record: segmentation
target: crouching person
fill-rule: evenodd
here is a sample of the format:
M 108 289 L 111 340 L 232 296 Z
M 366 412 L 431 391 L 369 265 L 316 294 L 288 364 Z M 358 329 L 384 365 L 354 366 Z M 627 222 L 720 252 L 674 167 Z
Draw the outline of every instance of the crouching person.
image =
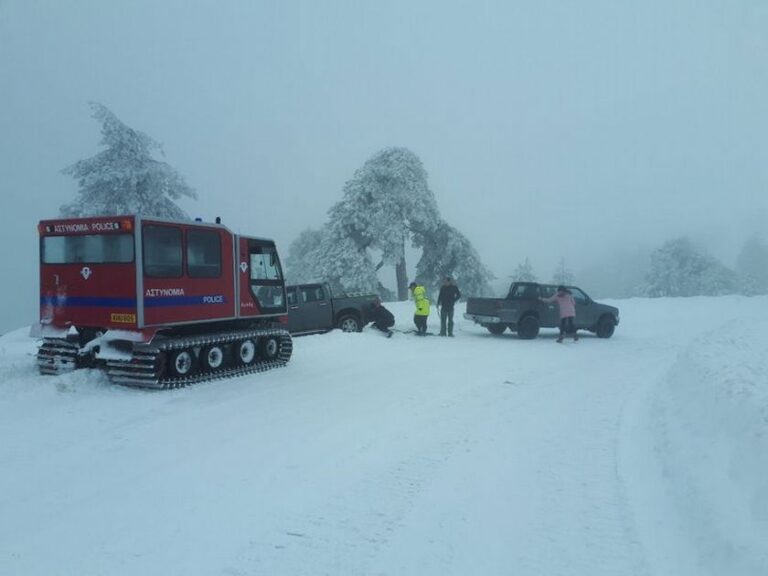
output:
M 373 303 L 369 312 L 369 318 L 373 326 L 382 332 L 388 337 L 392 337 L 392 331 L 391 329 L 395 322 L 393 314 L 381 304 L 381 300 L 377 298 Z

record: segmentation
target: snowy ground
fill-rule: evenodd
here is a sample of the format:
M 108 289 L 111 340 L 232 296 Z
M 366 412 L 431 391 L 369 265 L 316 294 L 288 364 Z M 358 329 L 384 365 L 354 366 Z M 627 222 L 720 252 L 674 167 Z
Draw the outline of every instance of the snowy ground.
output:
M 507 575 L 707 575 L 756 576 L 768 572 L 768 298 L 731 297 L 618 301 L 623 321 L 610 341 L 589 336 L 558 346 L 551 331 L 534 341 L 521 341 L 511 334 L 495 337 L 461 319 L 454 339 L 397 334 L 389 340 L 368 329 L 362 334 L 335 333 L 298 338 L 289 367 L 267 373 L 167 392 L 149 392 L 110 386 L 97 371 L 83 371 L 57 378 L 37 376 L 33 361 L 35 344 L 21 330 L 0 338 L 0 574 L 17 575 Z M 410 328 L 410 304 L 391 304 L 400 328 Z

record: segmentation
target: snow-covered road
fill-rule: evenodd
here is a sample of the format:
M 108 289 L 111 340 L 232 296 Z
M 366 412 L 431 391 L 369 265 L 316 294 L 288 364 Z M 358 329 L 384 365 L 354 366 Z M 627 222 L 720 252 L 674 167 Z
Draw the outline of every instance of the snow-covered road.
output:
M 0 338 L 0 573 L 19 575 L 249 575 L 253 574 L 416 575 L 644 575 L 759 574 L 768 572 L 768 559 L 761 543 L 768 541 L 766 359 L 768 351 L 768 298 L 730 298 L 620 301 L 622 323 L 613 339 L 584 338 L 558 346 L 551 332 L 534 341 L 522 341 L 510 334 L 497 338 L 461 320 L 454 338 L 332 333 L 295 339 L 294 356 L 287 369 L 161 393 L 111 387 L 98 372 L 80 372 L 56 378 L 37 376 L 33 364 L 34 344 L 18 332 Z M 410 327 L 410 304 L 391 304 L 401 328 Z

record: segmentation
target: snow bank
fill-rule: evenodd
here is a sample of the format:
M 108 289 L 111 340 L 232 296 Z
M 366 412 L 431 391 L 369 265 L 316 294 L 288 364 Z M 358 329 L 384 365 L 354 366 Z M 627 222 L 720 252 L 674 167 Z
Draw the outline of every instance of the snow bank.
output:
M 682 525 L 692 537 L 699 568 L 703 573 L 741 575 L 765 574 L 768 567 L 768 482 L 766 459 L 768 452 L 768 370 L 768 321 L 763 319 L 748 325 L 741 321 L 733 321 L 714 331 L 704 334 L 679 356 L 655 399 L 661 423 L 656 432 L 656 441 L 671 495 L 682 518 Z

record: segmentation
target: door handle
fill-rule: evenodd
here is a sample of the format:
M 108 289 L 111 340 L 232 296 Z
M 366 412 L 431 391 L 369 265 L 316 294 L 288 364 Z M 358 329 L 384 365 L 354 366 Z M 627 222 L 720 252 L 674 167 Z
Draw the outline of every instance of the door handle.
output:
M 290 306 L 289 309 L 294 310 L 300 308 L 296 305 L 292 306 Z

